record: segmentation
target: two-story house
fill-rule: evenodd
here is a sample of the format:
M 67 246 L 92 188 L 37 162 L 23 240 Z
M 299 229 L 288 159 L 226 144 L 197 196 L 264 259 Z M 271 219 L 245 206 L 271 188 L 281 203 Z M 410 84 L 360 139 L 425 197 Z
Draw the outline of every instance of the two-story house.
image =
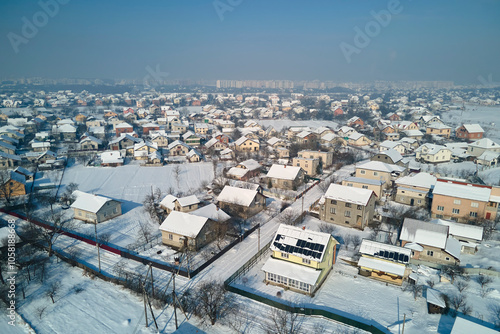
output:
M 325 194 L 319 201 L 320 207 L 320 219 L 327 222 L 348 227 L 354 227 L 363 230 L 372 219 L 374 214 L 375 204 L 377 198 L 375 194 L 372 190 L 345 186 L 337 184 L 331 184 Z
M 291 190 L 296 190 L 304 181 L 304 172 L 301 167 L 273 164 L 269 170 L 266 176 L 268 182 L 272 187 Z
M 331 270 L 336 259 L 336 246 L 338 243 L 330 234 L 303 229 L 293 226 L 281 224 L 278 228 L 270 247 L 272 251 L 271 257 L 267 260 L 262 269 L 265 274 L 265 282 L 274 285 L 280 286 L 291 290 L 309 295 L 313 295 L 325 280 Z
M 459 127 L 456 130 L 455 134 L 457 138 L 464 139 L 472 141 L 473 140 L 477 140 L 482 139 L 484 134 L 484 130 L 482 128 L 479 124 L 464 124 Z
M 397 188 L 396 194 L 394 200 L 399 203 L 427 208 L 430 203 L 430 197 L 431 191 L 436 183 L 437 178 L 429 173 L 422 172 L 417 174 L 401 177 L 395 181 Z
M 74 211 L 74 218 L 91 223 L 100 223 L 121 215 L 122 213 L 120 202 L 104 196 L 86 193 L 81 191 L 75 190 L 72 195 L 77 199 L 71 204 L 71 207 Z
M 247 219 L 253 216 L 266 208 L 266 197 L 256 190 L 250 189 L 245 189 L 226 185 L 217 198 L 218 204 L 222 209 L 231 214 Z

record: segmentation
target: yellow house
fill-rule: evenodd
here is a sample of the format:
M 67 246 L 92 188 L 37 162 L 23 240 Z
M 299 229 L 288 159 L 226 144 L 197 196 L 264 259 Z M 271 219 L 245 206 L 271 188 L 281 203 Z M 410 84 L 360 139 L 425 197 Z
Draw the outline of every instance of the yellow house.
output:
M 121 203 L 115 200 L 102 196 L 91 194 L 76 190 L 72 193 L 76 198 L 71 207 L 74 211 L 74 218 L 77 219 L 92 223 L 99 223 L 121 215 L 122 214 L 121 207 Z
M 18 173 L 14 172 L 10 172 L 10 177 L 5 183 L 0 186 L 0 198 L 4 198 L 9 201 L 11 198 L 27 194 L 26 193 L 25 184 L 26 184 L 26 180 L 24 176 Z
M 236 141 L 234 146 L 236 151 L 259 151 L 260 147 L 258 140 L 247 138 L 246 136 L 242 136 Z
M 160 207 L 165 210 L 167 214 L 173 211 L 186 212 L 190 212 L 198 209 L 200 202 L 198 198 L 194 195 L 178 198 L 174 196 L 169 194 L 160 202 Z
M 442 136 L 441 137 L 449 138 L 451 134 L 451 127 L 448 126 L 444 124 L 437 122 L 436 122 L 427 126 L 426 130 L 426 134 Z
M 331 270 L 336 260 L 336 246 L 338 243 L 330 234 L 303 229 L 294 226 L 281 224 L 278 228 L 277 232 L 270 245 L 272 252 L 271 258 L 267 260 L 262 269 L 265 274 L 265 282 L 270 284 L 284 287 L 294 291 L 310 295 L 313 295 L 324 281 Z
M 293 166 L 300 167 L 303 169 L 308 176 L 314 176 L 319 173 L 318 172 L 319 167 L 320 163 L 320 159 L 318 158 L 313 159 L 309 158 L 301 157 L 295 157 L 292 162 Z
M 384 187 L 384 181 L 380 180 L 369 179 L 357 177 L 348 177 L 348 178 L 342 181 L 342 185 L 345 186 L 366 189 L 373 191 L 377 196 L 379 198 L 381 197 Z

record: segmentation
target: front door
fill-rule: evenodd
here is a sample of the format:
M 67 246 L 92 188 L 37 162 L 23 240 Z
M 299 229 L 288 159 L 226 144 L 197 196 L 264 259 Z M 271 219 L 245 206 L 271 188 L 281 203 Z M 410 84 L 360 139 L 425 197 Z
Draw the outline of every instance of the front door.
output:
M 486 218 L 488 221 L 491 217 L 491 213 L 489 212 L 487 213 L 486 214 Z
M 412 207 L 414 204 L 414 199 L 411 199 L 410 204 Z

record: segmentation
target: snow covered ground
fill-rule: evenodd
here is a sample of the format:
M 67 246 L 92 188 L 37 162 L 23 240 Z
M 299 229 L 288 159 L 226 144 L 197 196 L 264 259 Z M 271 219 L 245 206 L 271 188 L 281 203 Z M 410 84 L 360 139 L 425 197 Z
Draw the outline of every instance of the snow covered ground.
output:
M 441 118 L 446 124 L 456 128 L 464 123 L 469 123 L 480 124 L 485 131 L 485 137 L 490 138 L 500 144 L 500 106 L 490 106 L 466 105 L 464 110 L 450 110 L 441 114 Z
M 266 127 L 270 126 L 274 127 L 277 131 L 281 131 L 284 127 L 285 128 L 296 126 L 305 126 L 315 128 L 328 126 L 334 129 L 338 129 L 338 123 L 332 121 L 316 120 L 301 120 L 297 121 L 282 119 L 279 120 L 255 120 L 259 125 Z

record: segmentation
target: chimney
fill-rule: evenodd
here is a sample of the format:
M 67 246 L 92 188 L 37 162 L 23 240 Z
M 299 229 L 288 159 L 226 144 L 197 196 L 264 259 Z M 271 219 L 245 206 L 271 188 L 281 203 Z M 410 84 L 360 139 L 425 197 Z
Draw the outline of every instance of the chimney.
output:
M 301 228 L 304 230 L 307 228 L 304 226 Z
M 284 168 L 286 168 L 286 165 L 284 165 Z

